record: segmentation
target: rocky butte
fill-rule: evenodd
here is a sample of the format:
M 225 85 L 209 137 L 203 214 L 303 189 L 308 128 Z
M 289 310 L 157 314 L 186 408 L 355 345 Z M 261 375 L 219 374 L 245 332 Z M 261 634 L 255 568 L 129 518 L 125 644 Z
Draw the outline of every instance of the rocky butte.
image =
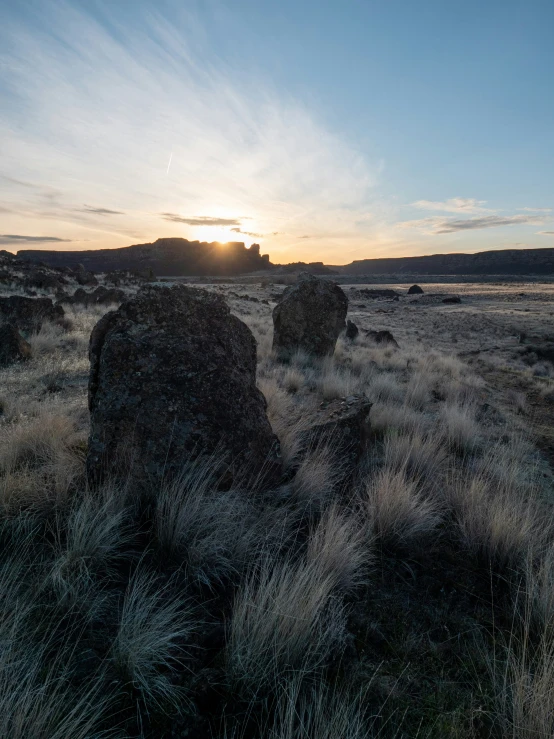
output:
M 79 251 L 33 250 L 22 250 L 18 252 L 18 257 L 42 262 L 53 267 L 75 267 L 81 264 L 87 271 L 102 272 L 118 270 L 141 272 L 151 270 L 156 276 L 181 276 L 232 275 L 268 269 L 270 265 L 269 255 L 261 255 L 259 244 L 253 244 L 250 248 L 246 248 L 244 242 L 231 242 L 227 243 L 190 241 L 182 238 L 161 238 L 152 243 L 139 244 L 121 248 Z

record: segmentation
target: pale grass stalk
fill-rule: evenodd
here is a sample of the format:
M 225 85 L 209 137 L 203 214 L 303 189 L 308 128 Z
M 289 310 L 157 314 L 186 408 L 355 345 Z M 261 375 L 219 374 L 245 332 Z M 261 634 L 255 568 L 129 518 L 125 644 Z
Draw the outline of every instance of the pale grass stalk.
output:
M 418 432 L 422 434 L 425 432 L 426 422 L 425 417 L 421 414 L 404 405 L 400 406 L 376 402 L 373 405 L 370 411 L 370 422 L 372 430 L 379 433 L 393 432 L 398 433 L 413 433 Z
M 424 372 L 415 372 L 410 379 L 406 388 L 405 400 L 406 404 L 418 410 L 422 409 L 429 403 L 431 396 L 431 385 L 430 378 Z
M 188 601 L 169 592 L 168 586 L 160 586 L 155 575 L 139 570 L 131 578 L 124 597 L 118 629 L 111 650 L 111 659 L 124 680 L 139 691 L 145 703 L 176 702 L 182 690 L 171 680 L 171 675 L 176 669 L 183 670 L 186 646 L 196 634 L 199 626 L 193 615 L 193 609 Z
M 437 478 L 446 460 L 446 452 L 442 444 L 441 438 L 428 433 L 423 433 L 418 430 L 398 433 L 390 432 L 385 436 L 384 445 L 384 467 L 396 471 L 406 470 L 409 476 L 417 481 L 424 480 L 431 482 L 437 482 Z
M 536 492 L 531 492 L 532 488 L 518 489 L 496 477 L 485 468 L 458 477 L 456 472 L 448 493 L 449 502 L 455 511 L 461 537 L 465 545 L 478 558 L 502 568 L 511 568 L 523 562 L 530 548 L 535 548 L 544 540 L 545 526 L 545 511 L 541 510 Z
M 132 535 L 125 525 L 126 511 L 119 505 L 116 495 L 113 499 L 105 498 L 88 492 L 81 498 L 77 498 L 65 521 L 65 511 L 57 517 L 58 531 L 57 529 L 56 556 L 50 574 L 51 580 L 60 597 L 75 600 L 86 597 L 88 591 L 93 587 L 95 575 L 101 568 L 104 574 L 109 573 L 116 558 L 121 555 L 123 547 L 131 541 Z
M 346 368 L 340 368 L 332 358 L 323 361 L 322 366 L 322 372 L 318 383 L 320 391 L 324 399 L 328 401 L 349 396 L 357 392 L 358 386 L 357 381 Z
M 310 535 L 307 550 L 307 562 L 314 565 L 325 576 L 330 576 L 335 579 L 340 590 L 345 591 L 353 590 L 365 581 L 373 558 L 367 546 L 367 542 L 361 523 L 354 518 L 352 513 L 341 512 L 336 504 L 332 504 L 323 514 L 319 522 Z
M 340 463 L 333 449 L 333 439 L 324 439 L 308 450 L 298 466 L 296 473 L 292 481 L 292 488 L 296 499 L 307 509 L 315 511 L 322 510 L 333 495 L 341 475 Z
M 386 543 L 404 546 L 425 538 L 435 530 L 441 521 L 440 511 L 436 503 L 429 499 L 422 497 L 415 482 L 407 476 L 405 469 L 396 470 L 385 467 L 376 474 L 374 478 L 368 481 L 362 503 L 367 526 L 379 539 Z
M 552 609 L 552 586 L 554 579 L 552 568 L 554 561 L 551 550 L 536 571 L 532 563 L 533 556 L 529 557 L 523 592 L 517 595 L 514 611 L 512 633 L 507 636 L 498 636 L 494 658 L 489 665 L 493 681 L 497 688 L 497 721 L 500 726 L 503 739 L 551 739 L 554 731 L 554 613 Z
M 47 505 L 65 500 L 74 481 L 83 473 L 84 461 L 82 452 L 83 434 L 76 429 L 72 420 L 66 416 L 43 413 L 37 417 L 15 424 L 3 427 L 0 431 L 0 484 L 1 504 L 6 510 L 29 505 Z
M 397 378 L 391 373 L 382 373 L 373 376 L 368 392 L 369 398 L 375 403 L 389 401 L 400 403 L 403 400 L 405 392 L 398 382 Z
M 443 432 L 445 440 L 451 448 L 460 453 L 472 452 L 480 443 L 480 429 L 474 418 L 474 409 L 469 405 L 461 405 L 448 403 L 441 407 L 440 416 L 440 422 L 443 426 Z
M 306 738 L 329 739 L 370 739 L 375 735 L 365 723 L 363 719 L 364 695 L 350 693 L 346 690 L 338 688 L 334 685 L 330 686 L 321 681 L 308 689 L 296 675 L 279 687 L 278 701 L 273 725 L 267 733 L 261 734 L 268 739 L 302 739 Z
M 77 689 L 72 683 L 70 670 L 67 665 L 71 656 L 69 649 L 62 648 L 52 660 L 49 642 L 37 644 L 33 642 L 33 634 L 22 631 L 22 625 L 15 623 L 12 631 L 0 650 L 0 736 L 13 739 L 104 739 L 120 735 L 114 727 L 115 720 L 109 722 L 112 712 L 114 693 L 107 691 L 102 674 L 93 675 Z M 113 724 L 111 729 L 101 729 L 108 723 Z
M 65 336 L 65 332 L 62 327 L 48 322 L 44 322 L 38 331 L 29 336 L 28 341 L 31 346 L 33 355 L 37 355 L 45 353 L 50 353 L 58 349 Z
M 293 561 L 276 562 L 266 559 L 243 583 L 236 595 L 233 608 L 227 650 L 227 662 L 230 675 L 248 693 L 255 695 L 273 688 L 284 678 L 294 673 L 305 675 L 312 673 L 324 663 L 344 634 L 345 614 L 339 602 L 331 597 L 337 585 L 336 573 L 324 572 L 315 562 Z
M 185 565 L 190 576 L 197 581 L 209 586 L 224 582 L 237 573 L 243 567 L 249 545 L 257 530 L 245 500 L 237 491 L 218 491 L 221 467 L 214 455 L 205 459 L 200 458 L 188 464 L 178 478 L 163 485 L 158 494 L 154 516 L 154 529 L 158 543 L 164 552 Z

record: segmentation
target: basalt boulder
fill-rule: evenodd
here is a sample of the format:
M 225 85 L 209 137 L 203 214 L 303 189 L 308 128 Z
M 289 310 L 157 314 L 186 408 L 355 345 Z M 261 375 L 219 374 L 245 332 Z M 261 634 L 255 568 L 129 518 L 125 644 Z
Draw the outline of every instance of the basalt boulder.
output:
M 26 360 L 31 357 L 31 347 L 28 342 L 24 339 L 14 325 L 8 323 L 0 325 L 0 366 L 7 366 L 13 363 Z
M 273 347 L 280 355 L 287 356 L 300 349 L 314 356 L 325 356 L 333 354 L 338 336 L 344 330 L 348 304 L 348 298 L 339 286 L 327 280 L 321 279 L 308 274 L 302 274 L 297 283 L 287 288 L 273 311 L 274 334 Z
M 56 323 L 63 318 L 65 314 L 63 309 L 60 305 L 56 304 L 49 298 L 35 298 L 19 296 L 0 297 L 0 320 L 15 325 L 19 330 L 28 331 L 34 331 L 39 330 L 45 321 Z
M 419 285 L 415 284 L 408 289 L 408 295 L 423 294 L 424 292 L 422 288 Z
M 266 416 L 266 401 L 256 386 L 256 342 L 249 328 L 231 313 L 223 298 L 207 291 L 180 286 L 146 288 L 101 319 L 92 332 L 89 352 L 91 364 L 89 383 L 89 402 L 91 425 L 87 462 L 88 479 L 95 482 L 107 474 L 116 477 L 130 473 L 139 485 L 177 476 L 186 463 L 199 457 L 210 457 L 212 464 L 225 463 L 224 485 L 246 476 L 268 481 L 278 478 L 281 469 L 279 445 Z
M 336 456 L 337 463 L 340 468 L 340 475 L 344 480 L 352 475 L 361 456 L 368 446 L 370 437 L 370 425 L 369 414 L 372 404 L 365 396 L 350 396 L 343 399 L 337 399 L 327 403 L 323 403 L 310 419 L 311 426 L 305 434 L 304 441 L 308 448 L 313 448 L 321 444 L 328 445 Z

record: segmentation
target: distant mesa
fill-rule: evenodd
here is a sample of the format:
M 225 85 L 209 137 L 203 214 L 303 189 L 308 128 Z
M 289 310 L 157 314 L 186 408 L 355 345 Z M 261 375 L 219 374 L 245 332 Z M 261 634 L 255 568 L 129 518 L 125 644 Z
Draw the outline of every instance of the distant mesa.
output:
M 244 242 L 230 242 L 225 244 L 191 241 L 181 238 L 161 238 L 154 242 L 119 248 L 81 251 L 29 250 L 19 250 L 18 257 L 42 262 L 52 267 L 76 267 L 81 264 L 83 269 L 91 272 L 122 271 L 141 271 L 150 270 L 157 276 L 183 276 L 234 275 L 264 270 L 270 267 L 269 255 L 260 255 L 260 244 L 253 244 L 250 248 L 246 248 Z
M 554 248 L 540 248 L 538 249 L 517 249 L 479 252 L 474 254 L 442 254 L 423 256 L 357 260 L 346 266 L 333 267 L 340 273 L 358 275 L 380 275 L 384 274 L 413 275 L 517 275 L 529 274 L 538 275 L 554 274 Z
M 18 250 L 18 257 L 60 268 L 83 266 L 82 271 L 95 272 L 117 271 L 150 272 L 157 276 L 229 276 L 269 270 L 273 273 L 292 274 L 304 271 L 321 276 L 346 275 L 361 276 L 395 275 L 399 276 L 420 275 L 481 276 L 490 275 L 554 275 L 554 248 L 497 250 L 470 254 L 462 253 L 407 257 L 357 260 L 347 265 L 326 265 L 322 262 L 296 262 L 288 264 L 272 264 L 268 254 L 260 254 L 259 243 L 247 248 L 243 242 L 213 243 L 186 240 L 182 238 L 161 238 L 154 242 L 119 248 L 82 251 L 31 250 Z

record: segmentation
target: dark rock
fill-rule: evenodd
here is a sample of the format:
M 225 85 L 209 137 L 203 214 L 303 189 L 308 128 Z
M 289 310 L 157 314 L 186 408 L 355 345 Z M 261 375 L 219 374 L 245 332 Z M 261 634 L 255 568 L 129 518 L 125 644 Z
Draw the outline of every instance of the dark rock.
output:
M 388 298 L 393 298 L 398 297 L 398 292 L 392 289 L 374 289 L 364 288 L 359 290 L 360 294 L 367 298 L 373 299 Z
M 7 322 L 12 323 L 20 330 L 27 331 L 39 330 L 44 321 L 55 322 L 64 317 L 64 309 L 59 305 L 54 305 L 53 301 L 49 298 L 33 298 L 18 296 L 9 296 L 11 297 L 0 298 L 0 318 Z
M 377 331 L 371 331 L 366 331 L 367 336 L 377 343 L 380 344 L 387 344 L 399 348 L 398 344 L 394 338 L 391 332 L 387 330 Z
M 137 484 L 178 475 L 186 462 L 197 457 L 214 455 L 216 465 L 223 458 L 228 465 L 226 481 L 230 482 L 248 473 L 270 480 L 280 475 L 279 445 L 267 419 L 265 399 L 256 386 L 256 342 L 249 328 L 231 313 L 223 298 L 207 291 L 180 286 L 146 288 L 115 311 L 107 313 L 94 328 L 90 342 L 89 402 L 91 425 L 87 463 L 88 479 L 97 480 L 105 474 L 117 475 L 122 473 L 122 456 L 127 455 Z
M 337 459 L 343 476 L 350 475 L 368 443 L 370 427 L 369 414 L 372 404 L 363 396 L 351 396 L 345 399 L 332 401 L 317 411 L 311 420 L 312 425 L 306 433 L 305 439 L 309 448 L 322 443 L 328 444 L 337 455 Z
M 418 285 L 416 284 L 411 286 L 408 290 L 408 295 L 421 294 L 425 293 L 424 292 L 422 288 Z
M 298 282 L 284 291 L 281 301 L 276 305 L 273 311 L 274 334 L 273 348 L 283 355 L 291 354 L 299 348 L 314 356 L 324 356 L 333 354 L 338 336 L 344 328 L 348 305 L 348 298 L 339 286 L 329 281 L 305 274 L 300 277 Z
M 75 278 L 78 284 L 82 286 L 94 286 L 98 285 L 98 281 L 94 273 L 87 271 L 83 268 L 82 270 L 78 270 L 75 275 Z
M 98 286 L 93 292 L 88 293 L 82 288 L 78 288 L 75 292 L 72 297 L 67 298 L 66 301 L 72 304 L 81 304 L 85 305 L 100 304 L 120 304 L 129 296 L 123 290 L 116 288 L 107 288 L 103 286 Z
M 449 296 L 447 297 L 442 299 L 443 304 L 459 304 L 462 302 L 460 297 L 458 296 Z
M 346 330 L 345 335 L 347 339 L 354 340 L 358 336 L 359 332 L 358 327 L 351 320 L 347 320 Z
M 0 326 L 0 366 L 6 366 L 15 362 L 27 360 L 31 357 L 31 347 L 23 338 L 17 329 L 14 325 L 5 323 Z
M 23 281 L 23 286 L 28 287 L 54 291 L 62 289 L 64 284 L 68 284 L 66 278 L 61 275 L 55 275 L 45 271 L 35 270 L 30 273 Z

